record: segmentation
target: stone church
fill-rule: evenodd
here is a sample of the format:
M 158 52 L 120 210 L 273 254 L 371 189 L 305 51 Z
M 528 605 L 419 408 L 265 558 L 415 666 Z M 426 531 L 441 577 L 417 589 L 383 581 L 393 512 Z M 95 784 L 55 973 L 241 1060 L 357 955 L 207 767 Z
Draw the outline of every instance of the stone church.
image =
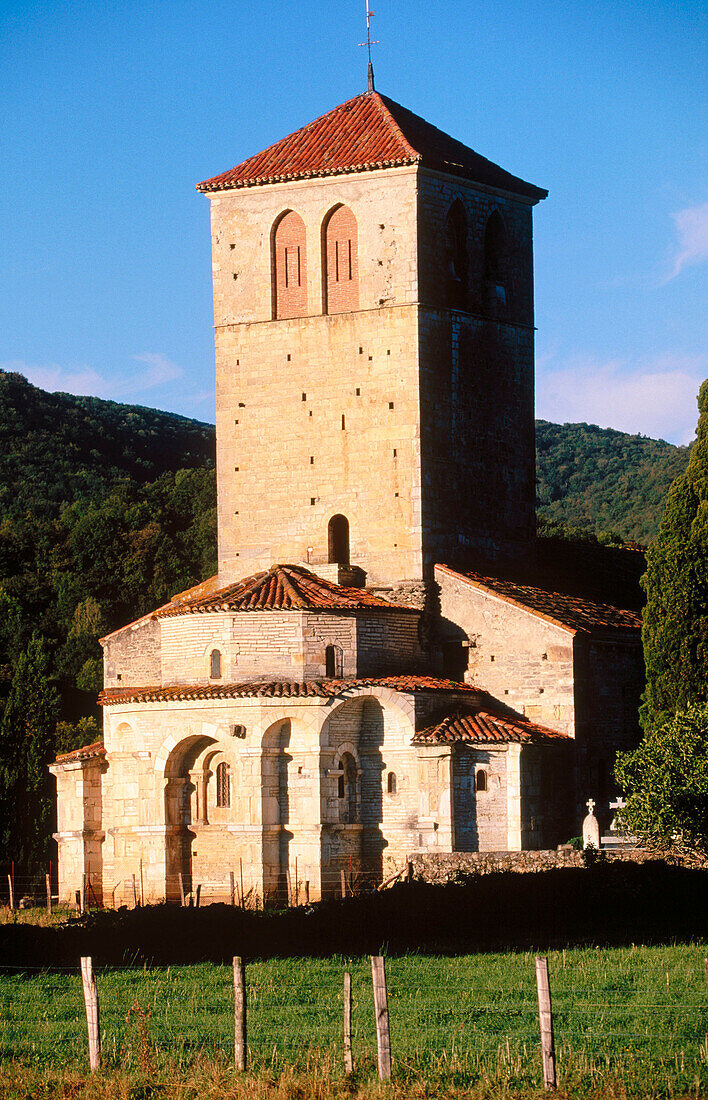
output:
M 608 798 L 615 751 L 633 744 L 642 671 L 638 612 L 538 580 L 535 508 L 532 210 L 548 193 L 504 170 L 371 88 L 234 168 L 197 185 L 211 205 L 215 321 L 219 574 L 104 639 L 104 740 L 56 759 L 60 896 L 69 900 L 85 881 L 103 904 L 123 905 L 138 888 L 145 900 L 175 900 L 201 886 L 203 900 L 226 897 L 231 876 L 254 904 L 333 895 L 344 878 L 351 889 L 379 883 L 404 865 L 410 853 L 549 848 L 577 833 L 583 800 Z

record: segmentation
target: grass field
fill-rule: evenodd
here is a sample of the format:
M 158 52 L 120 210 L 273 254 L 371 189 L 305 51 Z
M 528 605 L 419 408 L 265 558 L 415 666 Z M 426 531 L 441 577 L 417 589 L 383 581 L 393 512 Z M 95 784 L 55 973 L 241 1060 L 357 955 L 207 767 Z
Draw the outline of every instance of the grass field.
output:
M 9 1098 L 107 1097 L 140 1100 L 149 1097 L 320 1097 L 324 1100 L 347 1096 L 533 1096 L 541 1093 L 541 1071 L 533 954 L 519 952 L 438 957 L 410 955 L 386 959 L 394 1073 L 393 1085 L 383 1087 L 376 1079 L 376 1045 L 369 959 L 291 959 L 252 963 L 247 969 L 250 1070 L 241 1080 L 229 1066 L 233 1053 L 233 987 L 230 967 L 211 964 L 153 969 L 97 969 L 104 1069 L 95 1081 L 88 1075 L 84 1010 L 78 973 L 0 969 L 0 1096 Z M 566 950 L 549 954 L 559 1083 L 561 1095 L 619 1097 L 708 1096 L 708 1000 L 704 970 L 705 945 Z M 343 1077 L 341 1040 L 343 970 L 353 973 L 353 1041 L 356 1072 L 353 1082 Z

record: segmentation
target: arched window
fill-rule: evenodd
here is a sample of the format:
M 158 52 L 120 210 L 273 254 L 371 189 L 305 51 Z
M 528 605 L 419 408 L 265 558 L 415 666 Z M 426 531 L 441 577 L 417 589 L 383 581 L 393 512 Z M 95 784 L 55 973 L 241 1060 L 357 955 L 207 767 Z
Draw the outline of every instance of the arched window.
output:
M 231 804 L 230 777 L 230 768 L 228 764 L 222 761 L 217 765 L 216 772 L 216 806 L 219 808 L 228 808 Z
M 396 795 L 397 791 L 397 778 L 395 772 L 389 772 L 387 780 L 387 788 L 388 794 L 392 795 Z
M 221 652 L 217 649 L 212 649 L 210 656 L 210 678 L 215 679 L 221 678 L 222 674 Z
M 478 792 L 486 792 L 488 789 L 488 776 L 486 770 L 482 769 L 478 769 L 475 775 L 475 790 Z
M 342 649 L 338 646 L 331 644 L 325 648 L 325 673 L 328 678 L 341 678 L 343 674 L 342 665 Z
M 494 315 L 498 315 L 506 311 L 507 301 L 506 278 L 506 233 L 503 221 L 498 211 L 494 211 L 489 217 L 485 231 L 484 246 L 484 281 L 485 309 Z
M 447 304 L 451 309 L 463 310 L 467 307 L 468 260 L 467 243 L 467 220 L 463 205 L 459 199 L 453 202 L 447 215 L 445 239 L 447 276 L 446 289 Z
M 328 314 L 335 314 L 359 309 L 358 281 L 358 235 L 356 218 L 350 208 L 340 205 L 329 214 L 323 225 L 323 311 Z
M 273 317 L 277 319 L 304 316 L 307 311 L 306 255 L 306 231 L 304 222 L 300 215 L 290 209 L 280 216 L 274 225 L 271 240 L 272 298 Z
M 344 752 L 341 757 L 338 766 L 339 773 L 338 781 L 339 821 L 352 824 L 357 822 L 357 768 L 355 759 L 350 753 Z
M 350 558 L 349 533 L 349 522 L 343 514 L 336 514 L 330 520 L 328 526 L 328 562 L 346 565 L 349 564 Z

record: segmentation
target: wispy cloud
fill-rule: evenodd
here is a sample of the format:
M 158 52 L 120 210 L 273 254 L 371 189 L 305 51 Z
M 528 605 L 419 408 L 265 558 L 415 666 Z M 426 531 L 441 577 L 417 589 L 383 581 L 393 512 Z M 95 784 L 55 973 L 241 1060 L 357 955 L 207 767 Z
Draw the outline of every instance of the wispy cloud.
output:
M 554 422 L 587 422 L 684 444 L 693 440 L 697 418 L 696 396 L 701 382 L 708 373 L 708 356 L 667 355 L 637 362 L 619 359 L 602 361 L 576 356 L 554 370 L 549 362 L 538 372 L 537 391 L 537 416 Z
M 0 363 L 0 370 L 20 372 L 33 384 L 51 392 L 61 391 L 77 395 L 89 395 L 111 400 L 128 401 L 146 392 L 175 381 L 183 376 L 183 369 L 161 353 L 144 353 L 130 357 L 130 363 L 139 363 L 142 367 L 124 366 L 109 377 L 91 367 L 68 368 L 57 364 L 37 365 L 18 360 Z
M 708 260 L 708 202 L 693 207 L 689 207 L 672 214 L 677 236 L 675 254 L 672 260 L 672 268 L 665 281 L 675 278 L 684 268 L 698 264 Z

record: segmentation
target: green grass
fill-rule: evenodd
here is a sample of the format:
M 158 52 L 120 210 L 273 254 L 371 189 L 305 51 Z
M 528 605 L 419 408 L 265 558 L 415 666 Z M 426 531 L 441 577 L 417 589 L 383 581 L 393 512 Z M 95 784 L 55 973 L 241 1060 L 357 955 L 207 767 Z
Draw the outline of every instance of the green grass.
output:
M 162 969 L 97 969 L 105 1075 L 100 1090 L 113 1079 L 115 1091 L 76 1091 L 76 1082 L 87 1080 L 85 1017 L 79 975 L 57 971 L 27 972 L 0 971 L 0 1096 L 191 1096 L 190 1082 L 200 1080 L 202 1096 L 344 1096 L 348 1087 L 341 1076 L 342 973 L 349 968 L 353 978 L 353 1048 L 357 1073 L 353 1088 L 359 1096 L 377 1095 L 374 1020 L 369 959 L 287 959 L 250 964 L 247 970 L 250 1071 L 240 1086 L 228 1064 L 233 1055 L 233 975 L 227 966 L 205 965 Z M 708 997 L 704 975 L 705 946 L 574 949 L 549 954 L 559 1085 L 573 1096 L 708 1096 Z M 386 960 L 395 1092 L 401 1095 L 531 1096 L 541 1087 L 534 958 L 527 952 L 453 957 L 406 956 Z M 57 1082 L 75 1082 L 63 1092 Z

